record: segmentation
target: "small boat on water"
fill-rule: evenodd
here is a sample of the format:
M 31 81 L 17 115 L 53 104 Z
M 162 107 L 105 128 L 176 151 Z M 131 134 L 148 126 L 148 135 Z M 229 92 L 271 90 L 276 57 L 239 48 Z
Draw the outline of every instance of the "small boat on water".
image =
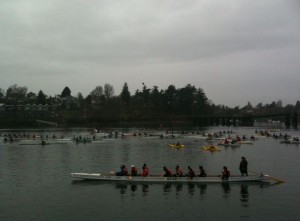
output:
M 185 148 L 185 145 L 181 144 L 169 144 L 170 147 L 175 148 Z
M 230 147 L 240 147 L 241 145 L 241 143 L 237 143 L 239 142 L 235 143 L 218 143 L 219 146 Z
M 234 183 L 239 182 L 237 183 L 244 182 L 259 182 L 270 183 L 270 181 L 266 175 L 260 175 L 238 176 L 240 175 L 235 176 L 231 176 L 226 180 L 224 180 L 219 176 L 195 177 L 191 179 L 190 177 L 165 177 L 158 175 L 151 175 L 147 177 L 135 176 L 117 176 L 114 174 L 89 173 L 88 173 L 71 173 L 71 177 L 75 179 L 86 180 L 112 181 L 121 182 L 130 182 L 130 183 L 134 182 L 141 183 L 139 182 L 146 183 Z
M 203 146 L 203 148 L 202 146 L 203 150 L 210 151 L 221 151 L 221 149 L 219 147 L 215 146 Z
M 250 140 L 243 140 L 239 143 L 244 144 L 253 144 L 254 142 Z

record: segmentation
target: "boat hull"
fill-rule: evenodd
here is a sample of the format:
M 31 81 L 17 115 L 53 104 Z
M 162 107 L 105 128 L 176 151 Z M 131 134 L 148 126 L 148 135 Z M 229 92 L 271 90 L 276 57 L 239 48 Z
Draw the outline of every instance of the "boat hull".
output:
M 232 176 L 227 180 L 222 180 L 220 176 L 195 177 L 191 179 L 192 178 L 186 177 L 172 177 L 154 176 L 154 175 L 146 177 L 134 176 L 116 176 L 111 174 L 89 173 L 71 173 L 71 177 L 75 179 L 88 180 L 114 181 L 132 182 L 136 182 L 159 183 L 171 183 L 169 182 L 176 183 L 222 183 L 227 182 L 225 183 L 240 182 L 265 182 L 269 183 L 270 182 L 268 178 L 264 176 Z

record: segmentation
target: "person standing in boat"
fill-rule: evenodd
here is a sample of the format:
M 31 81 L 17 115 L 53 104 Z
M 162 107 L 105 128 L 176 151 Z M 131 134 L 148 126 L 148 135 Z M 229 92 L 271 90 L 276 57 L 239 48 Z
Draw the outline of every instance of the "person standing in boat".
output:
M 186 176 L 191 178 L 191 179 L 196 176 L 194 171 L 189 165 L 188 168 L 188 174 L 187 172 Z
M 173 175 L 176 177 L 183 177 L 184 176 L 184 172 L 183 171 L 179 166 L 178 164 L 175 169 L 176 169 L 176 173 Z
M 121 171 L 116 173 L 116 176 L 127 176 L 128 175 L 128 171 L 125 165 L 123 165 L 120 167 Z
M 199 177 L 206 177 L 207 175 L 203 167 L 204 166 L 199 166 L 199 168 L 200 172 Z
M 222 176 L 222 180 L 228 180 L 230 176 L 230 172 L 226 166 L 223 167 Z
M 241 173 L 242 176 L 246 175 L 247 177 L 248 175 L 247 169 L 248 163 L 245 157 L 240 158 L 242 159 L 240 163 L 239 169 Z
M 131 165 L 131 176 L 138 176 L 138 173 L 137 168 L 133 165 Z
M 142 170 L 143 168 L 143 172 L 144 173 L 140 174 L 140 176 L 145 177 L 149 176 L 149 170 L 146 164 L 144 164 Z
M 169 169 L 165 167 L 167 166 L 164 166 L 163 169 L 165 173 L 163 176 L 166 177 L 171 177 L 172 175 L 172 171 Z

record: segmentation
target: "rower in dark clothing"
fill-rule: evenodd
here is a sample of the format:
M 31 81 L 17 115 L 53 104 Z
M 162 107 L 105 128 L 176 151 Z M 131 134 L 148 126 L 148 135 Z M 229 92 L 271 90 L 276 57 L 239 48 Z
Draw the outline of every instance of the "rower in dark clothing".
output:
M 138 176 L 138 173 L 137 168 L 133 165 L 131 165 L 131 176 Z
M 172 171 L 164 166 L 163 168 L 164 172 L 165 172 L 164 177 L 171 177 L 172 175 Z
M 206 177 L 207 175 L 203 167 L 204 166 L 199 166 L 199 168 L 200 172 L 199 177 Z
M 194 171 L 189 165 L 188 167 L 188 174 L 187 172 L 186 176 L 192 178 L 196 176 Z
M 123 165 L 120 167 L 121 171 L 116 173 L 116 176 L 127 176 L 128 175 L 128 171 L 126 167 L 124 166 L 126 165 Z

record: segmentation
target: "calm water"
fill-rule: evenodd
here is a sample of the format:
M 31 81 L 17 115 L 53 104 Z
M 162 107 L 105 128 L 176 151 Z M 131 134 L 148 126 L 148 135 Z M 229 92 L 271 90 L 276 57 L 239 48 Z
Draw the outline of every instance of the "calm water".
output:
M 102 142 L 77 145 L 73 143 L 47 146 L 32 145 L 6 144 L 0 143 L 0 220 L 12 221 L 17 220 L 117 220 L 254 220 L 299 220 L 300 212 L 300 172 L 299 168 L 300 156 L 300 145 L 293 145 L 279 144 L 278 140 L 270 138 L 261 138 L 252 145 L 243 145 L 237 148 L 224 148 L 219 152 L 207 152 L 202 150 L 203 141 L 193 138 L 164 139 L 137 137 L 130 137 L 123 139 L 106 140 Z M 228 185 L 214 184 L 205 185 L 171 184 L 163 184 L 135 185 L 110 182 L 103 182 L 71 181 L 70 172 L 107 172 L 118 169 L 123 163 L 129 166 L 134 163 L 140 169 L 143 163 L 147 163 L 152 173 L 160 174 L 164 165 L 173 168 L 179 163 L 185 170 L 189 164 L 196 170 L 200 164 L 204 166 L 208 174 L 220 174 L 221 169 L 224 165 L 228 166 L 232 174 L 239 174 L 238 167 L 241 156 L 245 156 L 248 161 L 250 170 L 266 173 L 287 181 L 287 183 L 278 185 L 244 184 L 232 184 Z M 255 133 L 253 128 L 229 128 L 239 135 Z M 168 143 L 176 143 L 178 140 L 189 147 L 181 150 L 175 150 L 168 147 Z M 63 132 L 66 138 L 75 135 L 85 135 L 87 131 L 57 132 L 57 136 Z M 300 131 L 286 131 L 292 135 L 299 135 Z M 208 128 L 205 132 L 221 130 L 219 128 Z M 54 131 L 42 133 L 51 135 Z

